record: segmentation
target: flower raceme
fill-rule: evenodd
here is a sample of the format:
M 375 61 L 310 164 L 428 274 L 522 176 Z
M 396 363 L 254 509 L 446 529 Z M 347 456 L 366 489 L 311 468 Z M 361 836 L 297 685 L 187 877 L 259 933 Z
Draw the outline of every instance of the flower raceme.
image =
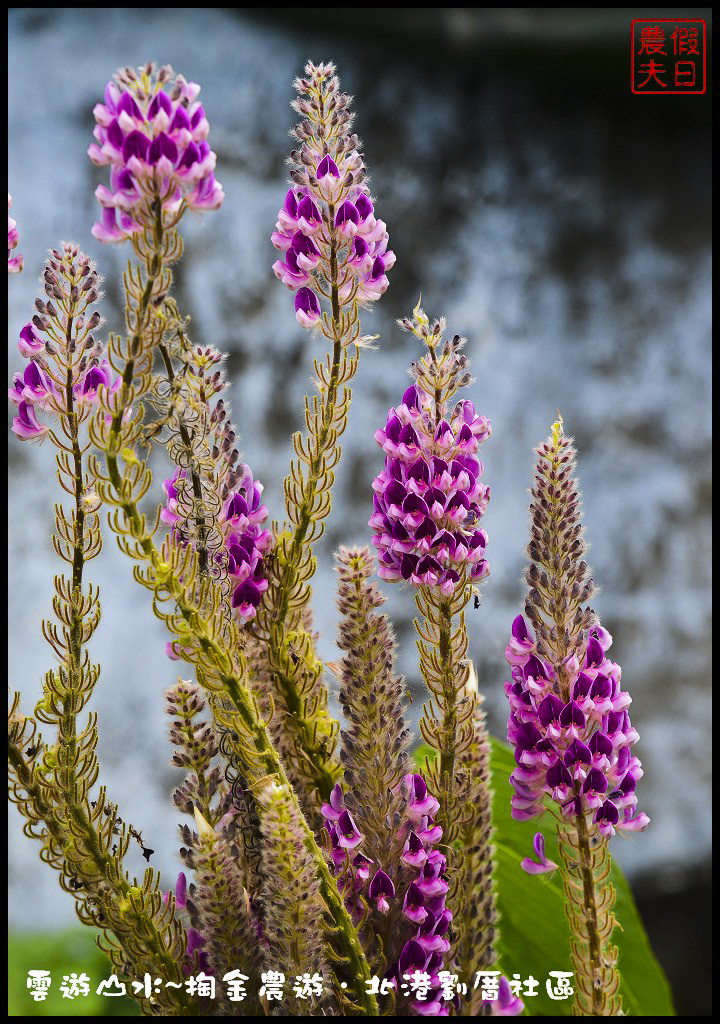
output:
M 295 293 L 295 311 L 298 322 L 307 329 L 318 323 L 322 314 L 319 295 L 331 301 L 335 318 L 341 306 L 355 302 L 363 304 L 377 300 L 388 287 L 387 272 L 395 263 L 395 255 L 387 249 L 389 238 L 385 223 L 375 216 L 374 205 L 365 180 L 365 170 L 358 137 L 351 133 L 353 115 L 350 110 L 351 97 L 340 91 L 334 66 L 307 64 L 305 78 L 296 80 L 295 86 L 300 95 L 293 106 L 303 119 L 293 132 L 301 147 L 291 155 L 293 186 L 288 190 L 271 241 L 284 255 L 272 265 L 279 280 Z
M 103 210 L 101 221 L 93 225 L 93 235 L 102 242 L 123 242 L 154 222 L 153 203 L 159 199 L 163 213 L 176 222 L 185 210 L 213 210 L 219 208 L 224 198 L 222 187 L 214 178 L 216 156 L 207 142 L 209 127 L 204 109 L 197 99 L 201 87 L 176 74 L 168 65 L 156 71 L 151 63 L 138 72 L 126 67 L 106 86 L 104 101 L 94 107 L 96 141 L 87 150 L 94 165 L 110 167 L 110 187 L 100 184 L 94 193 Z
M 390 581 L 407 580 L 418 586 L 438 587 L 444 595 L 452 594 L 466 566 L 470 580 L 480 581 L 489 573 L 484 555 L 488 537 L 478 524 L 487 508 L 490 490 L 481 480 L 483 466 L 476 456 L 480 443 L 491 435 L 488 419 L 477 414 L 471 401 L 460 401 L 449 417 L 439 419 L 434 400 L 419 384 L 407 388 L 400 404 L 389 411 L 386 426 L 375 433 L 375 438 L 385 453 L 385 468 L 373 482 L 375 511 L 369 522 L 374 532 L 372 542 L 378 550 L 379 576 Z
M 442 837 L 442 828 L 433 822 L 440 803 L 429 792 L 421 774 L 409 773 L 403 777 L 396 788 L 407 801 L 393 840 L 388 839 L 388 850 L 397 847 L 402 850 L 398 872 L 374 862 L 361 852 L 364 839 L 345 803 L 342 786 L 337 783 L 322 810 L 330 840 L 331 858 L 339 888 L 357 923 L 364 917 L 361 899 L 380 914 L 388 914 L 392 901 L 401 901 L 407 936 L 396 963 L 389 963 L 385 975 L 398 985 L 417 971 L 426 973 L 430 979 L 428 998 L 411 1002 L 411 1009 L 418 1015 L 449 1016 L 448 1005 L 443 999 L 438 974 L 443 968 L 443 958 L 451 947 L 447 937 L 453 915 L 444 902 L 449 887 L 446 877 L 447 858 L 436 848 Z
M 272 544 L 272 533 L 261 528 L 268 515 L 268 509 L 261 501 L 263 485 L 254 479 L 249 467 L 244 463 L 240 468 L 240 478 L 233 491 L 223 504 L 218 520 L 218 526 L 223 536 L 224 556 L 227 560 L 227 573 L 233 589 L 230 603 L 241 622 L 255 617 L 256 609 L 268 584 L 263 572 L 263 558 Z M 161 520 L 175 529 L 183 518 L 178 514 L 179 479 L 186 479 L 186 470 L 178 468 L 171 478 L 165 480 L 163 485 L 167 498 L 166 504 L 161 513 Z M 169 654 L 173 645 L 168 645 Z M 218 553 L 215 558 L 223 557 Z
M 66 243 L 62 251 L 54 250 L 46 263 L 43 280 L 48 301 L 36 300 L 37 314 L 21 330 L 17 348 L 28 361 L 23 372 L 16 373 L 8 393 L 10 401 L 19 408 L 11 429 L 22 439 L 40 438 L 50 430 L 38 413 L 64 416 L 69 412 L 68 379 L 72 404 L 82 411 L 98 404 L 100 387 L 116 391 L 121 384 L 104 355 L 104 347 L 91 333 L 102 323 L 98 311 L 89 313 L 89 307 L 98 300 L 100 279 L 89 258 L 80 252 L 76 246 Z
M 612 838 L 617 828 L 623 832 L 642 831 L 650 821 L 646 814 L 637 811 L 635 788 L 643 773 L 640 762 L 630 751 L 639 736 L 631 724 L 627 709 L 632 699 L 620 686 L 621 668 L 606 656 L 612 641 L 609 632 L 597 626 L 590 631 L 582 660 L 574 656 L 566 664 L 569 675 L 569 701 L 562 700 L 553 666 L 537 654 L 535 642 L 522 615 L 515 618 L 506 657 L 512 668 L 512 681 L 504 684 L 510 707 L 508 738 L 515 748 L 516 767 L 510 779 L 515 789 L 512 814 L 517 820 L 528 820 L 544 814 L 544 796 L 551 796 L 566 818 L 584 814 L 601 835 Z
M 15 220 L 11 217 L 9 213 L 12 203 L 12 198 L 8 193 L 8 273 L 17 273 L 22 271 L 24 259 L 22 255 L 12 256 L 13 250 L 18 246 L 19 237 Z

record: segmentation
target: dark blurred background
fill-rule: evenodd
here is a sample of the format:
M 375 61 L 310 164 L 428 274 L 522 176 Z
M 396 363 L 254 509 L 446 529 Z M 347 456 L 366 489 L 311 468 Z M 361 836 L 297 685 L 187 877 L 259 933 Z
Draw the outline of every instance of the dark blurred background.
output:
M 264 483 L 271 515 L 281 516 L 281 485 L 310 372 L 310 338 L 293 321 L 291 296 L 272 277 L 270 235 L 284 194 L 292 80 L 307 59 L 336 61 L 344 88 L 353 93 L 374 194 L 397 256 L 389 289 L 368 321 L 380 351 L 363 355 L 335 493 L 335 514 L 320 549 L 314 608 L 325 657 L 335 654 L 332 551 L 340 543 L 367 541 L 372 481 L 382 462 L 371 435 L 405 388 L 414 344 L 393 325 L 421 299 L 430 315 L 446 314 L 451 331 L 466 335 L 476 379 L 471 396 L 495 429 L 482 454 L 493 495 L 486 522 L 492 571 L 479 611 L 470 613 L 471 642 L 494 733 L 504 736 L 503 653 L 510 622 L 520 609 L 533 449 L 547 434 L 558 407 L 577 442 L 592 563 L 602 591 L 596 603 L 624 673 L 645 772 L 639 802 L 653 820 L 648 832 L 615 848 L 636 893 L 655 950 L 671 980 L 679 1015 L 709 1015 L 710 801 L 710 96 L 637 96 L 630 93 L 630 21 L 640 17 L 705 17 L 710 31 L 710 9 L 560 8 L 275 8 L 265 14 L 246 9 L 17 9 L 9 13 L 9 181 L 26 269 L 10 288 L 9 370 L 18 370 L 17 331 L 30 317 L 45 249 L 71 237 L 96 258 L 106 278 L 105 312 L 112 330 L 120 327 L 120 273 L 128 252 L 99 246 L 89 233 L 97 212 L 92 192 L 103 176 L 84 156 L 92 135 L 92 108 L 116 67 L 154 59 L 200 83 L 227 201 L 219 212 L 183 221 L 187 255 L 176 276 L 179 305 L 193 316 L 194 338 L 229 350 L 234 412 L 247 460 Z M 103 594 L 104 621 L 92 651 L 105 667 L 95 703 L 101 718 L 102 771 L 132 821 L 143 827 L 165 873 L 177 870 L 176 818 L 167 798 L 176 775 L 170 769 L 161 694 L 173 678 L 160 628 L 143 609 L 128 567 L 109 541 L 95 572 Z M 50 607 L 52 483 L 49 447 L 22 446 L 11 439 L 9 568 L 13 609 L 10 681 L 31 708 L 48 661 L 37 622 Z M 10 818 L 10 922 L 13 929 L 58 927 L 72 920 L 72 909 L 20 830 L 16 814 Z M 411 628 L 413 597 L 401 588 L 385 587 L 399 636 L 401 667 L 420 697 Z M 168 467 L 157 457 L 157 491 Z

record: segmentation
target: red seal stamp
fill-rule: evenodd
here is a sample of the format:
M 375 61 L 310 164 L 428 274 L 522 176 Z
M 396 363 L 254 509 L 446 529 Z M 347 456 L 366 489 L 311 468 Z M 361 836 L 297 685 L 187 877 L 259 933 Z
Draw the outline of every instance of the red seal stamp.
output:
M 663 95 L 700 95 L 706 92 L 706 22 L 702 19 L 668 18 L 634 19 L 631 24 L 631 91 L 636 94 Z

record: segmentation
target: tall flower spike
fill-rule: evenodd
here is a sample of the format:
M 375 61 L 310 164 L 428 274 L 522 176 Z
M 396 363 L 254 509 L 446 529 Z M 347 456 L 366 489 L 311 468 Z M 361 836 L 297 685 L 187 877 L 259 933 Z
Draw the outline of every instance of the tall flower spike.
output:
M 8 273 L 17 273 L 22 271 L 24 259 L 23 255 L 12 256 L 13 250 L 18 246 L 19 236 L 16 226 L 16 221 L 11 217 L 9 212 L 12 204 L 12 198 L 8 193 Z
M 247 890 L 247 872 L 235 840 L 235 833 L 233 796 L 215 760 L 221 746 L 216 724 L 202 717 L 208 704 L 198 684 L 180 679 L 166 694 L 167 711 L 174 718 L 169 735 L 175 748 L 173 763 L 188 773 L 173 795 L 176 806 L 196 820 L 197 833 L 186 825 L 180 829 L 184 844 L 181 855 L 189 871 L 195 873 L 189 899 L 185 898 L 185 875 L 181 874 L 176 891 L 176 904 L 186 909 L 189 925 L 183 972 L 190 975 L 200 969 L 220 979 L 229 971 L 241 970 L 249 976 L 259 972 L 261 961 L 258 945 L 259 928 Z M 232 1016 L 233 1005 L 219 992 L 223 1012 Z M 247 1011 L 258 1012 L 260 1008 L 254 997 Z
M 476 457 L 479 445 L 491 435 L 491 426 L 486 418 L 477 414 L 471 400 L 458 401 L 451 410 L 448 404 L 461 387 L 471 383 L 467 359 L 461 351 L 466 341 L 458 336 L 443 342 L 444 319 L 431 325 L 419 305 L 412 320 L 399 321 L 401 326 L 415 334 L 427 349 L 410 371 L 415 383 L 404 392 L 400 405 L 389 410 L 386 426 L 374 434 L 385 455 L 385 466 L 374 482 L 374 513 L 368 524 L 373 528 L 372 542 L 378 550 L 380 578 L 391 581 L 408 581 L 418 586 L 436 590 L 447 598 L 461 585 L 461 577 L 477 583 L 490 572 L 484 556 L 488 536 L 478 524 L 487 507 L 491 489 L 482 483 L 483 466 Z
M 314 359 L 316 395 L 305 400 L 306 438 L 298 431 L 292 440 L 296 456 L 284 484 L 288 525 L 276 529 L 267 590 L 256 615 L 255 634 L 267 647 L 273 697 L 286 737 L 283 745 L 294 751 L 299 778 L 293 779 L 308 813 L 315 816 L 341 773 L 335 752 L 337 724 L 327 712 L 328 695 L 311 639 L 301 624 L 301 612 L 311 598 L 310 582 L 316 566 L 312 545 L 324 533 L 324 522 L 330 511 L 334 471 L 342 453 L 338 442 L 347 425 L 351 395 L 348 385 L 357 370 L 360 349 L 371 340 L 361 335 L 360 307 L 380 295 L 387 283 L 386 271 L 395 259 L 387 249 L 386 225 L 374 216 L 358 140 L 351 130 L 350 97 L 340 91 L 333 64 L 309 65 L 295 84 L 300 96 L 293 105 L 302 118 L 293 133 L 299 145 L 291 154 L 291 183 L 272 241 L 285 255 L 275 263 L 275 274 L 296 293 L 296 316 L 305 327 L 317 324 L 331 347 L 324 360 Z
M 484 556 L 488 536 L 478 524 L 487 507 L 490 491 L 481 481 L 483 468 L 476 456 L 480 444 L 492 434 L 488 419 L 477 414 L 471 400 L 452 401 L 471 380 L 468 361 L 462 351 L 465 341 L 458 336 L 444 341 L 445 320 L 431 322 L 418 303 L 412 317 L 399 321 L 400 326 L 414 334 L 426 350 L 410 371 L 414 381 L 398 407 L 389 411 L 386 427 L 374 434 L 385 455 L 385 467 L 374 482 L 373 543 L 378 550 L 379 574 L 382 579 L 411 582 L 417 587 L 416 602 L 420 615 L 416 622 L 421 669 L 433 699 L 425 705 L 420 727 L 424 738 L 441 754 L 437 766 L 427 765 L 428 779 L 435 788 L 441 805 L 438 817 L 448 843 L 457 836 L 462 771 L 458 758 L 472 738 L 473 700 L 463 693 L 469 675 L 466 657 L 468 641 L 463 612 L 476 584 L 490 572 Z
M 221 396 L 228 384 L 220 367 L 226 356 L 211 346 L 193 346 L 179 352 L 181 368 L 176 375 L 172 369 L 172 349 L 163 342 L 161 348 L 170 378 L 170 393 L 165 403 L 164 423 L 173 431 L 167 441 L 169 452 L 179 468 L 163 485 L 167 498 L 161 517 L 183 544 L 189 544 L 199 552 L 201 573 L 210 572 L 217 576 L 227 575 L 229 604 L 234 615 L 242 624 L 254 617 L 262 595 L 268 586 L 264 571 L 264 557 L 273 541 L 270 531 L 262 528 L 269 512 L 260 499 L 264 488 L 241 459 L 236 443 L 237 433 L 229 418 L 229 409 Z
M 535 629 L 535 638 L 522 615 L 514 620 L 506 657 L 512 669 L 512 681 L 504 684 L 510 705 L 508 737 L 515 749 L 513 817 L 523 821 L 543 815 L 548 797 L 555 804 L 576 982 L 576 1012 L 582 1015 L 621 1015 L 616 948 L 609 945 L 616 920 L 612 912 L 616 892 L 607 879 L 611 868 L 607 842 L 616 832 L 640 832 L 650 823 L 646 814 L 637 812 L 635 786 L 643 774 L 639 759 L 630 752 L 638 737 L 628 718 L 629 694 L 620 688 L 621 668 L 606 656 L 612 639 L 585 603 L 593 594 L 581 521 L 579 491 L 574 477 L 575 449 L 558 418 L 547 441 L 538 450 L 535 484 L 532 490 L 530 558 L 526 579 L 531 588 L 524 608 Z
M 323 942 L 323 905 L 320 895 L 320 887 L 310 858 L 305 847 L 304 839 L 297 814 L 288 798 L 289 787 L 270 782 L 258 795 L 263 839 L 262 856 L 262 870 L 264 881 L 262 900 L 264 906 L 263 941 L 266 969 L 280 968 L 287 976 L 301 976 L 309 969 L 327 978 L 329 972 L 325 962 Z M 292 999 L 284 1004 L 284 1010 L 302 1010 L 302 1005 Z
M 363 852 L 374 862 L 387 852 L 387 820 L 392 820 L 399 799 L 392 791 L 406 771 L 409 735 L 403 716 L 404 681 L 394 670 L 395 638 L 388 617 L 376 611 L 385 600 L 371 580 L 374 570 L 374 559 L 370 548 L 341 548 L 335 556 L 338 576 L 338 607 L 340 612 L 339 645 L 345 654 L 337 669 L 342 682 L 338 696 L 347 724 L 341 729 L 340 754 L 344 769 L 345 804 L 352 811 L 365 838 Z M 402 852 L 400 848 L 396 853 L 398 861 Z
M 29 361 L 23 372 L 15 374 L 8 396 L 19 412 L 13 421 L 13 432 L 23 440 L 41 437 L 50 431 L 49 423 L 58 423 L 67 438 L 68 430 L 79 429 L 98 405 L 100 390 L 116 391 L 120 384 L 107 360 L 104 347 L 93 333 L 101 323 L 101 315 L 93 308 L 99 297 L 100 279 L 93 263 L 71 243 L 65 243 L 61 249 L 53 250 L 45 265 L 43 281 L 47 302 L 37 298 L 35 305 L 37 312 L 20 333 L 18 349 Z M 75 429 L 69 423 L 74 416 Z
M 58 482 L 74 501 L 69 515 L 59 502 L 55 507 L 54 551 L 69 565 L 68 575 L 56 574 L 53 607 L 58 621 L 44 621 L 41 627 L 59 665 L 46 674 L 34 719 L 17 717 L 18 695 L 13 702 L 9 739 L 12 797 L 28 821 L 26 831 L 43 842 L 42 858 L 59 872 L 61 886 L 74 895 L 79 919 L 102 930 L 104 945 L 118 974 L 142 975 L 146 970 L 166 978 L 177 988 L 164 990 L 152 1000 L 138 996 L 147 1012 L 189 1013 L 193 1003 L 183 989 L 179 964 L 187 938 L 172 906 L 162 904 L 156 875 L 149 867 L 141 884 L 128 877 L 123 861 L 132 838 L 141 843 L 141 833 L 120 819 L 104 788 L 94 789 L 98 774 L 96 717 L 91 714 L 83 729 L 77 719 L 91 698 L 101 669 L 90 662 L 87 646 L 100 621 L 99 591 L 85 580 L 85 566 L 102 549 L 97 498 L 86 465 L 88 419 L 104 393 L 116 387 L 102 346 L 93 336 L 101 317 L 92 307 L 99 297 L 100 280 L 89 258 L 68 242 L 47 259 L 43 280 L 47 300 L 36 300 L 37 313 L 21 333 L 19 350 L 30 361 L 24 372 L 15 376 L 9 398 L 19 407 L 12 429 L 21 439 L 45 434 L 57 448 Z M 35 732 L 37 721 L 54 728 L 51 743 L 42 742 Z
M 167 712 L 173 719 L 170 731 L 170 740 L 174 747 L 173 764 L 184 769 L 187 773 L 183 783 L 173 792 L 173 799 L 176 806 L 185 813 L 192 815 L 196 807 L 210 823 L 215 825 L 230 808 L 230 796 L 218 766 L 212 763 L 219 752 L 219 737 L 213 723 L 202 716 L 207 703 L 200 687 L 194 682 L 180 679 L 177 683 L 167 690 L 165 695 Z
M 439 976 L 450 948 L 449 934 L 453 915 L 446 903 L 448 888 L 446 856 L 438 848 L 444 833 L 434 818 L 440 803 L 429 791 L 422 774 L 408 773 L 394 785 L 388 797 L 392 802 L 392 813 L 385 822 L 385 839 L 372 859 L 366 855 L 366 837 L 345 805 L 345 795 L 340 783 L 334 787 L 330 800 L 322 809 L 330 844 L 329 857 L 347 906 L 357 924 L 364 944 L 380 962 L 376 965 L 395 986 L 395 1016 L 410 1012 L 420 1015 L 448 1016 L 450 1003 L 443 998 Z M 426 972 L 430 980 L 425 998 L 413 998 L 402 985 L 417 971 Z M 358 821 L 373 822 L 373 810 L 368 799 L 357 804 Z
M 155 204 L 159 203 L 163 220 L 174 226 L 186 210 L 211 210 L 219 208 L 224 198 L 223 190 L 214 177 L 216 158 L 207 141 L 209 127 L 204 109 L 197 99 L 201 87 L 176 74 L 168 65 L 158 69 L 150 63 L 141 69 L 122 68 L 105 89 L 104 101 L 94 107 L 96 141 L 88 149 L 88 156 L 97 166 L 110 166 L 110 187 L 100 184 L 95 194 L 102 208 L 102 218 L 91 230 L 100 242 L 122 242 L 147 227 L 152 228 L 158 215 Z
M 288 192 L 272 236 L 273 245 L 284 254 L 272 267 L 279 280 L 295 293 L 295 316 L 304 328 L 322 324 L 325 335 L 334 340 L 328 316 L 322 312 L 320 297 L 331 305 L 331 318 L 337 320 L 343 310 L 354 342 L 359 336 L 357 305 L 376 301 L 388 286 L 387 272 L 396 260 L 389 248 L 385 222 L 376 218 L 358 138 L 352 131 L 354 116 L 350 109 L 351 97 L 341 92 L 334 64 L 307 64 L 304 76 L 293 83 L 300 96 L 292 105 L 302 119 L 292 133 L 299 144 L 290 156 L 292 186 Z
M 205 820 L 199 809 L 194 808 L 197 832 L 184 825 L 181 831 L 186 846 L 180 851 L 188 868 L 194 871 L 195 880 L 187 889 L 186 911 L 192 926 L 188 931 L 185 965 L 189 965 L 188 974 L 202 970 L 218 979 L 216 993 L 222 1014 L 231 1016 L 235 1007 L 219 984 L 224 975 L 239 970 L 249 976 L 257 973 L 261 966 L 258 927 L 251 910 L 248 895 L 242 883 L 241 871 L 222 825 L 215 827 Z M 260 1008 L 255 995 L 247 1002 L 246 1013 L 257 1014 Z

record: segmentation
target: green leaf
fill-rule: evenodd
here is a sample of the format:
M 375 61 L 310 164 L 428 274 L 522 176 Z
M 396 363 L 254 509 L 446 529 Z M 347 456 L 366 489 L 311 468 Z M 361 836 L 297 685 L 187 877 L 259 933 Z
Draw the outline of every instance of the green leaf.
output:
M 554 818 L 547 815 L 538 821 L 519 822 L 510 818 L 512 787 L 508 779 L 515 765 L 513 753 L 507 744 L 491 737 L 491 761 L 493 796 L 493 822 L 495 830 L 497 902 L 500 920 L 497 949 L 500 966 L 508 978 L 518 973 L 523 980 L 531 976 L 538 980 L 537 996 L 525 998 L 527 1014 L 541 1016 L 563 1016 L 572 1014 L 572 1000 L 551 1000 L 545 987 L 549 971 L 571 971 L 569 930 L 564 907 L 564 895 L 559 871 L 551 876 L 530 876 L 520 868 L 522 858 L 533 855 L 532 839 L 538 830 L 544 834 L 548 859 L 560 863 Z M 615 914 L 620 926 L 613 934 L 613 941 L 618 946 L 624 1014 L 635 1016 L 675 1016 L 669 984 L 652 951 L 628 884 L 619 868 L 613 863 L 611 879 L 617 893 Z M 423 767 L 426 755 L 433 758 L 435 751 L 423 745 L 415 753 L 417 763 Z
M 74 928 L 52 933 L 17 933 L 9 935 L 8 948 L 8 1016 L 130 1016 L 141 1015 L 135 999 L 127 997 L 109 997 L 95 994 L 101 980 L 108 978 L 114 970 L 107 958 L 95 944 L 95 934 L 90 928 Z M 33 1000 L 26 984 L 28 970 L 48 970 L 51 974 L 51 984 L 47 999 L 38 1003 Z M 63 997 L 60 988 L 63 978 L 74 972 L 79 976 L 84 972 L 89 978 L 90 994 L 72 999 Z

